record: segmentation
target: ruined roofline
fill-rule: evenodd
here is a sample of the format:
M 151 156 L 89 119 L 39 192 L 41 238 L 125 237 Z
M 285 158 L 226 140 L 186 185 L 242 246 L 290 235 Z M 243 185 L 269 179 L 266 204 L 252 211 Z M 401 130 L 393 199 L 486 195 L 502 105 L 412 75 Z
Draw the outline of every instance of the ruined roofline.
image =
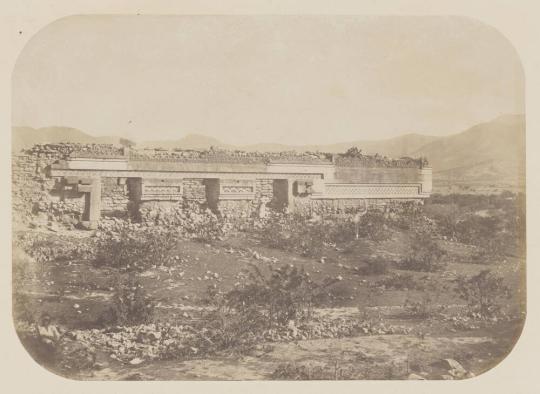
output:
M 140 149 L 111 144 L 58 143 L 60 144 L 37 144 L 23 153 L 50 156 L 56 156 L 60 159 L 74 159 L 78 158 L 95 159 L 119 159 L 123 158 L 130 161 L 202 163 L 230 163 L 253 164 L 295 164 L 334 165 L 340 167 L 395 168 L 423 168 L 429 165 L 425 158 L 416 158 L 404 157 L 395 159 L 377 154 L 373 155 L 364 154 L 358 148 L 354 147 L 343 153 L 282 151 L 278 152 L 266 152 L 218 149 L 214 148 L 197 150 L 193 149 L 180 149 L 166 150 L 161 148 L 155 149 L 142 148 Z

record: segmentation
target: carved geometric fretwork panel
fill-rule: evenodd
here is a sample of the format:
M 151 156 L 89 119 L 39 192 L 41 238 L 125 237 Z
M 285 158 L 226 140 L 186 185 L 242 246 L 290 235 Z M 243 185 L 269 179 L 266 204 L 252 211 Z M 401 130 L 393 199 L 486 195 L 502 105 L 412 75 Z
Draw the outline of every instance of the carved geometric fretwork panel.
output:
M 254 180 L 247 180 L 220 180 L 220 190 L 219 199 L 253 199 L 255 195 L 255 184 Z
M 142 179 L 142 189 L 141 200 L 182 200 L 183 194 L 182 179 Z
M 326 184 L 324 197 L 331 198 L 395 198 L 418 197 L 420 196 L 421 186 L 420 184 Z

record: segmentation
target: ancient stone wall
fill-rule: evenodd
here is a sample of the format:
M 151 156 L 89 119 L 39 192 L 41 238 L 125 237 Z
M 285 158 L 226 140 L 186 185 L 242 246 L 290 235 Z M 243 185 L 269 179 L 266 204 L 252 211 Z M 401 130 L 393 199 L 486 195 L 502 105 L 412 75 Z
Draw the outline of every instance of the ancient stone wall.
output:
M 139 204 L 138 209 L 141 221 L 149 223 L 175 223 L 179 222 L 177 215 L 183 215 L 183 203 L 178 201 L 144 201 Z
M 262 215 L 268 208 L 283 209 L 289 198 L 291 178 L 312 180 L 312 164 L 317 163 L 320 172 L 326 162 L 337 182 L 380 184 L 394 183 L 405 184 L 422 184 L 422 193 L 429 193 L 431 189 L 431 169 L 416 159 L 392 160 L 375 156 L 343 157 L 336 161 L 335 172 L 327 156 L 306 154 L 299 156 L 285 153 L 277 155 L 209 151 L 205 153 L 181 152 L 172 156 L 166 155 L 156 162 L 153 155 L 141 157 L 130 155 L 138 160 L 129 163 L 129 170 L 159 170 L 168 172 L 148 181 L 146 186 L 141 184 L 144 175 L 133 173 L 136 178 L 117 178 L 126 175 L 109 173 L 101 178 L 101 200 L 99 205 L 103 216 L 110 216 L 138 218 L 159 215 L 164 218 L 176 215 L 180 221 L 184 212 L 210 209 L 227 217 L 236 218 L 254 217 Z M 36 146 L 12 158 L 14 219 L 48 225 L 55 221 L 70 225 L 77 224 L 84 216 L 89 204 L 84 203 L 89 193 L 83 193 L 78 181 L 49 177 L 48 167 L 57 160 L 63 160 L 67 157 L 112 158 L 122 155 L 128 157 L 124 150 L 106 145 L 48 144 Z M 291 202 L 290 209 L 310 214 L 325 213 L 344 213 L 369 207 L 378 207 L 387 205 L 389 201 L 386 194 L 374 196 L 386 198 L 365 200 L 349 198 L 359 193 L 351 193 L 332 199 L 330 193 L 326 196 L 313 193 L 314 198 L 295 196 Z M 168 179 L 169 172 L 180 170 L 195 172 L 207 172 L 204 176 L 213 178 L 186 178 Z M 227 177 L 219 179 L 221 171 L 230 171 Z M 90 171 L 75 176 L 100 175 Z M 260 173 L 260 179 L 253 179 L 253 173 Z M 270 179 L 281 175 L 277 181 Z
M 73 224 L 82 213 L 81 195 L 72 195 L 63 193 L 60 183 L 47 176 L 46 167 L 55 161 L 59 156 L 58 152 L 37 152 L 12 156 L 12 187 L 13 209 L 13 222 L 25 224 L 32 223 L 36 225 L 48 225 L 55 221 L 63 221 L 67 224 Z
M 316 215 L 352 213 L 365 210 L 367 208 L 368 210 L 377 209 L 381 210 L 387 207 L 398 206 L 402 204 L 411 202 L 418 203 L 418 200 L 414 199 L 404 199 L 396 200 L 384 198 L 378 199 L 313 199 L 306 197 L 297 197 L 293 197 L 294 211 L 300 214 L 309 216 Z
M 266 197 L 271 200 L 273 197 L 273 180 L 271 179 L 257 179 L 255 182 L 255 202 L 258 203 L 263 196 Z
M 336 166 L 335 174 L 336 182 L 353 183 L 421 183 L 421 176 L 419 168 L 374 168 L 352 167 L 346 167 Z
M 101 190 L 101 209 L 102 215 L 120 217 L 125 217 L 128 213 L 129 200 L 128 193 L 128 189 L 125 178 L 107 178 L 103 177 L 101 180 L 102 185 Z
M 218 202 L 218 211 L 224 216 L 230 218 L 244 218 L 251 217 L 258 214 L 261 204 L 269 205 L 273 198 L 273 180 L 269 179 L 256 179 L 254 184 L 255 186 L 253 199 L 223 199 Z
M 315 214 L 319 215 L 328 214 L 345 213 L 349 211 L 361 209 L 366 206 L 363 200 L 355 199 L 312 199 L 308 197 L 300 197 L 294 196 L 292 203 L 294 207 L 294 211 L 300 214 L 309 216 Z
M 192 200 L 202 202 L 206 201 L 206 187 L 203 179 L 197 178 L 193 178 L 189 179 L 183 179 L 183 188 L 184 198 L 188 200 Z
M 82 219 L 85 209 L 85 194 L 77 191 L 76 185 L 67 185 L 60 179 L 51 178 L 48 173 L 49 166 L 59 159 L 65 158 L 67 149 L 73 146 L 62 144 L 50 145 L 38 145 L 22 154 L 12 156 L 12 178 L 13 218 L 15 223 L 30 224 L 38 226 L 52 225 L 56 222 L 69 226 L 75 225 Z M 102 178 L 102 214 L 109 215 L 122 216 L 127 213 L 128 200 L 127 187 L 118 183 L 118 178 Z

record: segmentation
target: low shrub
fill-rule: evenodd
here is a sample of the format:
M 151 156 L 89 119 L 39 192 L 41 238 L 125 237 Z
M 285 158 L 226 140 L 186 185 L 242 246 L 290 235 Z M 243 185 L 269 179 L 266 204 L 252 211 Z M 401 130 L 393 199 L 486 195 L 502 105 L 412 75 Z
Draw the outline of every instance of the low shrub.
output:
M 122 230 L 118 233 L 106 238 L 98 239 L 96 251 L 95 264 L 99 266 L 108 266 L 116 268 L 122 271 L 142 271 L 152 266 L 156 266 L 167 265 L 171 260 L 173 251 L 177 245 L 178 237 L 176 233 L 171 231 L 158 231 L 158 229 L 149 229 L 136 231 Z
M 257 230 L 258 237 L 266 246 L 291 252 L 297 253 L 303 256 L 316 258 L 322 255 L 324 243 L 328 242 L 329 228 L 327 224 L 323 223 L 311 223 L 304 217 L 300 215 L 280 216 L 274 220 L 266 222 L 262 228 Z
M 380 242 L 389 239 L 391 235 L 391 231 L 388 225 L 387 220 L 382 212 L 375 210 L 370 210 L 360 218 L 360 222 L 358 227 L 359 233 L 359 237 L 369 239 L 376 242 Z
M 317 221 L 312 221 L 307 217 L 300 214 L 280 216 L 265 223 L 262 228 L 255 230 L 258 237 L 266 246 L 297 253 L 303 256 L 318 258 L 323 254 L 324 245 L 346 244 L 356 239 L 356 231 L 360 238 L 365 238 L 378 242 L 388 239 L 391 235 L 391 229 L 387 226 L 385 216 L 380 211 L 369 211 L 360 218 L 360 222 L 356 225 L 352 220 L 352 216 L 348 220 L 343 218 L 327 220 L 321 218 Z
M 456 279 L 456 291 L 460 298 L 466 301 L 471 315 L 480 318 L 490 318 L 495 317 L 500 314 L 502 307 L 502 300 L 510 297 L 510 290 L 504 283 L 504 279 L 488 270 L 483 270 L 479 273 L 471 277 L 467 277 L 462 275 Z
M 446 264 L 442 259 L 446 253 L 428 233 L 415 233 L 410 246 L 410 251 L 404 259 L 400 261 L 398 265 L 400 269 L 425 272 L 435 272 L 443 270 L 446 266 Z
M 216 216 L 216 215 L 208 209 L 200 213 L 194 213 L 192 212 L 187 215 L 189 220 L 184 223 L 183 230 L 185 232 L 196 240 L 202 242 L 209 243 L 225 235 L 230 229 L 230 224 L 225 222 Z
M 101 317 L 99 323 L 102 325 L 129 325 L 146 323 L 152 320 L 154 309 L 154 301 L 147 294 L 140 282 L 132 272 L 128 274 L 118 274 L 114 279 L 113 294 L 110 307 Z
M 257 266 L 253 265 L 248 272 L 247 281 L 225 295 L 225 301 L 227 306 L 242 314 L 253 314 L 254 310 L 262 315 L 267 321 L 268 328 L 273 324 L 284 325 L 291 320 L 301 320 L 311 317 L 314 306 L 323 302 L 328 295 L 328 287 L 337 282 L 337 279 L 327 279 L 321 283 L 314 282 L 304 270 L 290 265 L 286 265 L 276 268 L 270 267 L 270 275 L 265 275 Z
M 209 287 L 208 300 L 213 309 L 205 316 L 204 323 L 189 344 L 206 354 L 226 349 L 241 353 L 246 352 L 265 337 L 269 332 L 289 328 L 292 323 L 293 328 L 299 324 L 309 322 L 312 317 L 313 307 L 324 301 L 328 295 L 328 287 L 337 281 L 328 279 L 319 284 L 311 280 L 310 276 L 301 269 L 287 265 L 276 268 L 270 268 L 269 274 L 265 274 L 254 264 L 246 273 L 246 277 L 243 283 L 227 293 L 218 292 L 214 287 Z
M 197 353 L 201 356 L 214 354 L 220 351 L 227 351 L 239 354 L 245 354 L 252 350 L 257 343 L 261 340 L 261 334 L 267 326 L 267 318 L 253 308 L 243 312 L 239 312 L 229 308 L 222 303 L 218 308 L 206 314 L 202 323 L 196 330 L 193 336 L 188 339 L 182 346 L 186 349 L 197 349 Z
M 422 206 L 415 202 L 409 201 L 393 205 L 389 207 L 389 212 L 391 219 L 391 225 L 401 230 L 410 230 L 418 226 L 423 219 L 424 219 L 423 214 Z

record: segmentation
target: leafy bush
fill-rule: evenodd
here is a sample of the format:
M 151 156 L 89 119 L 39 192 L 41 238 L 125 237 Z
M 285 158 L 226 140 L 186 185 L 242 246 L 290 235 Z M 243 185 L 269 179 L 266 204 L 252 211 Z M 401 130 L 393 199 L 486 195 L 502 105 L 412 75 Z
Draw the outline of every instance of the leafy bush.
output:
M 418 226 L 420 221 L 423 219 L 422 213 L 423 215 L 422 207 L 418 203 L 410 201 L 402 202 L 390 207 L 389 212 L 392 220 L 391 221 L 392 226 L 402 230 L 410 230 Z
M 267 322 L 268 328 L 274 324 L 285 325 L 291 320 L 304 319 L 311 317 L 314 306 L 322 302 L 328 294 L 327 288 L 338 281 L 334 279 L 328 279 L 320 283 L 314 282 L 304 270 L 288 265 L 276 268 L 270 268 L 270 275 L 265 275 L 257 266 L 251 265 L 252 269 L 248 271 L 248 278 L 246 282 L 237 288 L 226 294 L 225 301 L 228 307 L 232 308 L 241 314 L 249 314 L 260 313 Z
M 261 333 L 266 329 L 267 321 L 266 317 L 254 308 L 250 308 L 240 312 L 228 307 L 225 303 L 218 301 L 217 308 L 208 313 L 204 316 L 204 320 L 187 342 L 183 344 L 184 348 L 192 348 L 197 349 L 197 354 L 204 355 L 214 354 L 219 351 L 228 350 L 240 354 L 244 354 L 252 350 L 261 338 Z
M 298 215 L 281 216 L 275 220 L 269 221 L 262 228 L 257 231 L 258 238 L 266 245 L 270 247 L 296 253 L 308 257 L 319 257 L 322 253 L 324 242 L 328 240 L 328 226 L 323 223 L 309 223 L 305 217 Z
M 442 270 L 446 267 L 446 263 L 441 259 L 446 253 L 430 235 L 423 232 L 415 233 L 415 234 L 412 240 L 409 253 L 399 264 L 399 268 L 407 270 L 427 272 L 434 272 Z
M 362 238 L 366 238 L 376 242 L 384 241 L 390 238 L 391 233 L 386 220 L 382 212 L 375 210 L 370 210 L 361 217 L 359 225 L 359 236 Z
M 224 222 L 208 209 L 201 213 L 194 213 L 192 212 L 188 214 L 190 220 L 185 223 L 182 230 L 191 235 L 195 240 L 207 243 L 225 235 L 229 228 L 228 224 Z
M 300 322 L 307 322 L 311 319 L 314 306 L 324 301 L 328 294 L 327 287 L 335 283 L 335 280 L 327 280 L 322 283 L 316 283 L 301 269 L 287 265 L 277 268 L 270 268 L 270 275 L 262 273 L 254 264 L 247 272 L 246 281 L 227 293 L 220 293 L 213 287 L 209 288 L 209 301 L 213 308 L 205 317 L 204 325 L 200 327 L 189 346 L 199 349 L 206 354 L 226 349 L 233 349 L 237 352 L 242 353 L 250 349 L 268 333 L 274 328 L 288 328 L 291 321 Z
M 152 318 L 154 310 L 154 301 L 149 297 L 141 284 L 134 274 L 118 274 L 114 280 L 114 289 L 110 307 L 101 318 L 100 323 L 106 325 L 110 324 L 115 325 L 129 325 L 149 322 Z
M 479 273 L 471 277 L 459 276 L 456 280 L 456 291 L 460 297 L 467 302 L 470 313 L 475 317 L 484 318 L 496 317 L 500 312 L 502 307 L 501 302 L 504 298 L 509 298 L 510 294 L 509 288 L 505 285 L 502 277 L 495 274 L 488 270 L 483 270 Z
M 316 258 L 322 256 L 324 244 L 345 244 L 355 240 L 357 228 L 359 237 L 368 239 L 378 242 L 389 238 L 391 234 L 383 214 L 377 211 L 370 211 L 362 216 L 358 225 L 351 220 L 336 219 L 313 222 L 303 215 L 291 215 L 281 216 L 273 220 L 267 221 L 262 228 L 256 230 L 259 239 L 266 245 L 270 247 L 297 253 L 303 256 Z
M 171 255 L 177 244 L 177 234 L 171 231 L 160 231 L 153 229 L 154 230 L 136 231 L 122 230 L 116 235 L 114 235 L 109 238 L 102 238 L 98 241 L 97 250 L 97 254 L 95 260 L 96 265 L 103 265 L 117 268 L 123 271 L 142 271 L 154 265 L 159 266 L 168 264 L 171 260 Z
M 325 241 L 330 243 L 339 244 L 346 244 L 354 240 L 356 236 L 356 227 L 355 223 L 351 220 L 338 220 L 326 223 L 326 227 L 321 230 L 324 232 Z M 358 228 L 360 230 L 360 224 Z M 359 232 L 360 237 L 360 231 Z

